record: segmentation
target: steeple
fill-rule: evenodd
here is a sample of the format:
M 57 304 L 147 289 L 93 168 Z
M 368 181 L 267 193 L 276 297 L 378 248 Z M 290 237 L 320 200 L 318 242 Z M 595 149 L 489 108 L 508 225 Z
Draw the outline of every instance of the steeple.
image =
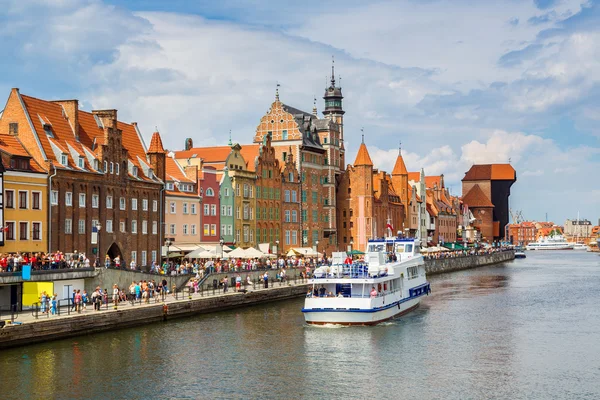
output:
M 332 119 L 336 122 L 341 124 L 342 118 L 344 112 L 342 107 L 342 103 L 343 97 L 341 87 L 336 87 L 334 64 L 333 56 L 332 59 L 332 67 L 330 82 L 330 86 L 325 89 L 325 93 L 323 97 L 325 101 L 325 108 L 323 112 L 326 118 Z
M 152 136 L 149 148 L 147 153 L 148 155 L 148 160 L 154 172 L 155 176 L 163 182 L 165 182 L 166 178 L 166 152 L 163 146 L 162 142 L 161 137 L 158 131 L 155 131 Z
M 406 167 L 402 156 L 400 151 L 398 156 L 394 167 L 392 172 L 392 176 L 399 175 L 408 175 L 408 172 Z
M 354 166 L 369 166 L 373 167 L 373 163 L 371 159 L 366 146 L 363 138 L 363 141 L 360 146 L 357 155 L 356 159 L 354 163 Z

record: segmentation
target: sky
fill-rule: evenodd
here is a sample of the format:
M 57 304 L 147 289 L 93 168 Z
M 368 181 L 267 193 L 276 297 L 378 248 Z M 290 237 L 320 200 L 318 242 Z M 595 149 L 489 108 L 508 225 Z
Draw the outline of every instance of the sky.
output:
M 255 0 L 250 1 L 118 0 L 0 0 L 0 92 L 8 98 L 11 87 L 18 87 L 23 94 L 48 99 L 78 98 L 82 109 L 117 108 L 121 121 L 138 122 L 147 144 L 156 127 L 161 133 L 164 145 L 171 150 L 183 149 L 185 138 L 192 137 L 195 146 L 226 145 L 230 130 L 234 142 L 251 143 L 257 124 L 273 102 L 277 83 L 283 103 L 311 112 L 315 96 L 319 113 L 323 108 L 322 98 L 334 56 L 336 77 L 344 93 L 346 162 L 353 163 L 364 130 L 365 142 L 378 169 L 392 171 L 400 144 L 409 171 L 424 169 L 427 175 L 443 175 L 453 195 L 460 195 L 463 174 L 475 163 L 511 162 L 517 172 L 517 181 L 511 189 L 510 206 L 529 220 L 550 220 L 560 224 L 579 215 L 597 224 L 600 215 L 600 0 L 501 0 L 492 2 L 472 0 L 316 1 L 299 2 Z

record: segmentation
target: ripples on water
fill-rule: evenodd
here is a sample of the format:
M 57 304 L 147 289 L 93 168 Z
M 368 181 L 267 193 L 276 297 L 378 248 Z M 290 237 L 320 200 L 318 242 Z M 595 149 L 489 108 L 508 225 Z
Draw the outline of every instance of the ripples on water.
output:
M 419 309 L 405 317 L 372 327 L 315 327 L 306 325 L 300 311 L 304 299 L 294 300 L 123 330 L 7 350 L 0 352 L 0 379 L 4 398 L 241 398 L 390 398 L 442 398 L 469 399 L 510 398 L 551 399 L 600 398 L 600 256 L 587 253 L 529 253 L 527 259 L 489 267 L 431 277 L 433 294 L 424 299 Z

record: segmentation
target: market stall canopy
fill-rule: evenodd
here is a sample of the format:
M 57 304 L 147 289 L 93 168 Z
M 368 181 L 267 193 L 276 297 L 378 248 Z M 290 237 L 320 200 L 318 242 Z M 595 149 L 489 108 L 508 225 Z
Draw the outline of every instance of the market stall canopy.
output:
M 294 256 L 292 255 L 301 256 L 305 256 L 312 257 L 321 256 L 321 253 L 316 252 L 313 248 L 307 247 L 302 247 L 298 248 L 293 248 L 288 251 L 287 256 Z
M 465 247 L 458 243 L 444 243 L 443 246 L 448 249 L 451 250 L 464 250 L 465 248 Z
M 245 251 L 245 250 L 240 247 L 239 247 L 234 250 L 231 251 L 225 255 L 224 256 L 224 257 L 229 258 L 245 258 L 247 257 Z
M 355 249 L 351 251 L 347 254 L 352 255 L 364 255 L 365 253 L 361 251 Z
M 199 256 L 208 250 L 203 249 L 205 248 L 200 247 L 199 248 L 191 252 L 186 255 L 186 258 L 192 259 L 197 258 L 202 258 Z M 213 251 L 212 254 L 215 254 Z
M 445 247 L 439 246 L 434 246 L 423 249 L 426 252 L 432 253 L 437 252 L 444 252 L 449 251 L 449 249 Z
M 255 247 L 250 247 L 244 251 L 245 253 L 245 257 L 248 258 L 258 258 L 266 256 L 266 254 L 257 249 L 253 248 Z

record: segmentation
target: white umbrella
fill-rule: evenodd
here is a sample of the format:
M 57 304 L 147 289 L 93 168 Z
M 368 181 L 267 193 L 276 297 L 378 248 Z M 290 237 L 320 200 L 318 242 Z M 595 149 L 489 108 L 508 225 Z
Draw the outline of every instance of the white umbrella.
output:
M 244 251 L 245 255 L 245 257 L 250 258 L 257 258 L 265 256 L 265 253 L 261 252 L 261 251 L 256 249 L 252 247 L 250 247 Z
M 245 250 L 240 247 L 238 247 L 225 255 L 225 257 L 230 258 L 243 258 L 247 257 L 245 253 Z

